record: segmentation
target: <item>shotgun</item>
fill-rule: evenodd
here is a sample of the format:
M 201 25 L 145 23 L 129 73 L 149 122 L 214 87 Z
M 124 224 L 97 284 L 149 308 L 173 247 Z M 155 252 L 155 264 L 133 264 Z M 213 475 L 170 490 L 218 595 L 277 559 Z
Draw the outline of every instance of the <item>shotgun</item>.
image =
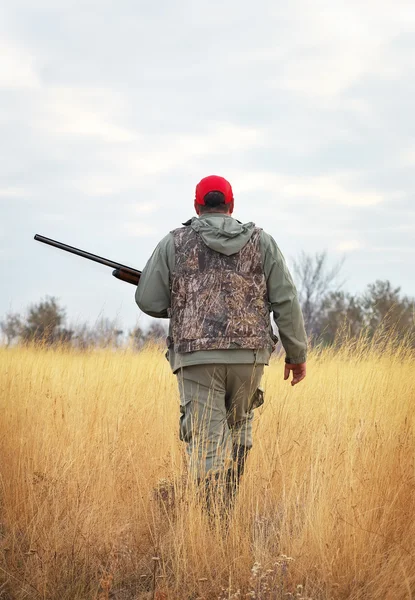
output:
M 99 256 L 51 239 L 38 234 L 34 235 L 35 240 L 55 247 L 60 249 L 107 266 L 114 269 L 112 273 L 113 276 L 121 280 L 137 286 L 141 275 L 141 271 L 132 268 Z

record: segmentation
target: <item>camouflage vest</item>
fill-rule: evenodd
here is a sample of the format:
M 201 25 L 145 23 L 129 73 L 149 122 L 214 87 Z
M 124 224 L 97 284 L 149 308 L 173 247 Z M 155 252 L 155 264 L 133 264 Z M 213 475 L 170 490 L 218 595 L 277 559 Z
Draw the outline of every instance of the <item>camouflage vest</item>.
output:
M 260 248 L 260 229 L 255 228 L 251 239 L 238 253 L 227 256 L 211 249 L 203 241 L 199 234 L 189 227 L 173 230 L 175 249 L 175 271 L 172 275 L 171 284 L 171 298 L 169 346 L 179 353 L 184 353 L 203 350 L 236 349 L 254 349 L 274 348 L 275 342 L 270 323 L 270 310 Z

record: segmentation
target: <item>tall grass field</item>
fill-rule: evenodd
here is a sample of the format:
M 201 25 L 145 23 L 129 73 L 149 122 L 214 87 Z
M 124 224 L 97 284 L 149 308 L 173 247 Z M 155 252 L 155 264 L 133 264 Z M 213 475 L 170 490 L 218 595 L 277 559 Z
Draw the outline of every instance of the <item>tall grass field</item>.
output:
M 179 401 L 177 385 L 161 348 L 149 347 L 140 352 L 103 350 L 83 352 L 24 347 L 0 348 L 0 600 L 224 600 L 233 599 L 394 600 L 415 599 L 415 358 L 404 344 L 361 342 L 346 342 L 340 349 L 317 349 L 310 354 L 307 379 L 293 388 L 283 380 L 283 359 L 274 359 L 264 374 L 265 404 L 255 411 L 253 447 L 233 512 L 225 518 L 220 514 L 209 515 L 200 504 L 197 490 L 187 475 L 185 450 L 178 435 Z

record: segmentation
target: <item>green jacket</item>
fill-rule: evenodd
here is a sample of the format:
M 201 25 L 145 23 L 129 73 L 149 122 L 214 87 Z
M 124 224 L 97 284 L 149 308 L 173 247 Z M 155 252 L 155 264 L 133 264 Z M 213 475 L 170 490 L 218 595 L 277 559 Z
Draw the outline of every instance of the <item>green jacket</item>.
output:
M 286 362 L 301 363 L 306 361 L 307 341 L 302 314 L 295 287 L 282 254 L 273 238 L 262 230 L 261 235 L 261 250 L 271 312 L 277 325 L 281 341 L 286 353 Z M 158 244 L 143 271 L 135 295 L 136 302 L 141 310 L 152 317 L 167 318 L 170 305 L 170 280 L 175 268 L 175 253 L 173 236 L 170 232 Z M 230 216 L 219 213 L 210 213 L 191 220 L 190 226 L 200 234 L 204 242 L 213 250 L 229 255 L 236 253 L 249 241 L 254 229 L 254 223 L 242 224 Z M 268 364 L 271 352 L 267 349 L 246 350 L 242 349 L 201 351 L 179 354 L 169 351 L 169 359 L 173 372 L 185 366 L 200 364 L 218 364 L 222 363 L 243 364 L 253 363 Z

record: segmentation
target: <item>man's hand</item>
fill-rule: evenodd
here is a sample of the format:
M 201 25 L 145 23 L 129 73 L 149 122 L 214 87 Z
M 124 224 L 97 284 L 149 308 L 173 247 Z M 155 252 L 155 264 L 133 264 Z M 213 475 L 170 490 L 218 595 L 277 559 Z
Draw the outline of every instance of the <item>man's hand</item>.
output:
M 291 385 L 293 386 L 301 381 L 305 378 L 306 374 L 306 362 L 298 364 L 285 363 L 284 380 L 289 379 L 290 371 L 294 372 L 293 373 L 293 377 L 291 381 Z

